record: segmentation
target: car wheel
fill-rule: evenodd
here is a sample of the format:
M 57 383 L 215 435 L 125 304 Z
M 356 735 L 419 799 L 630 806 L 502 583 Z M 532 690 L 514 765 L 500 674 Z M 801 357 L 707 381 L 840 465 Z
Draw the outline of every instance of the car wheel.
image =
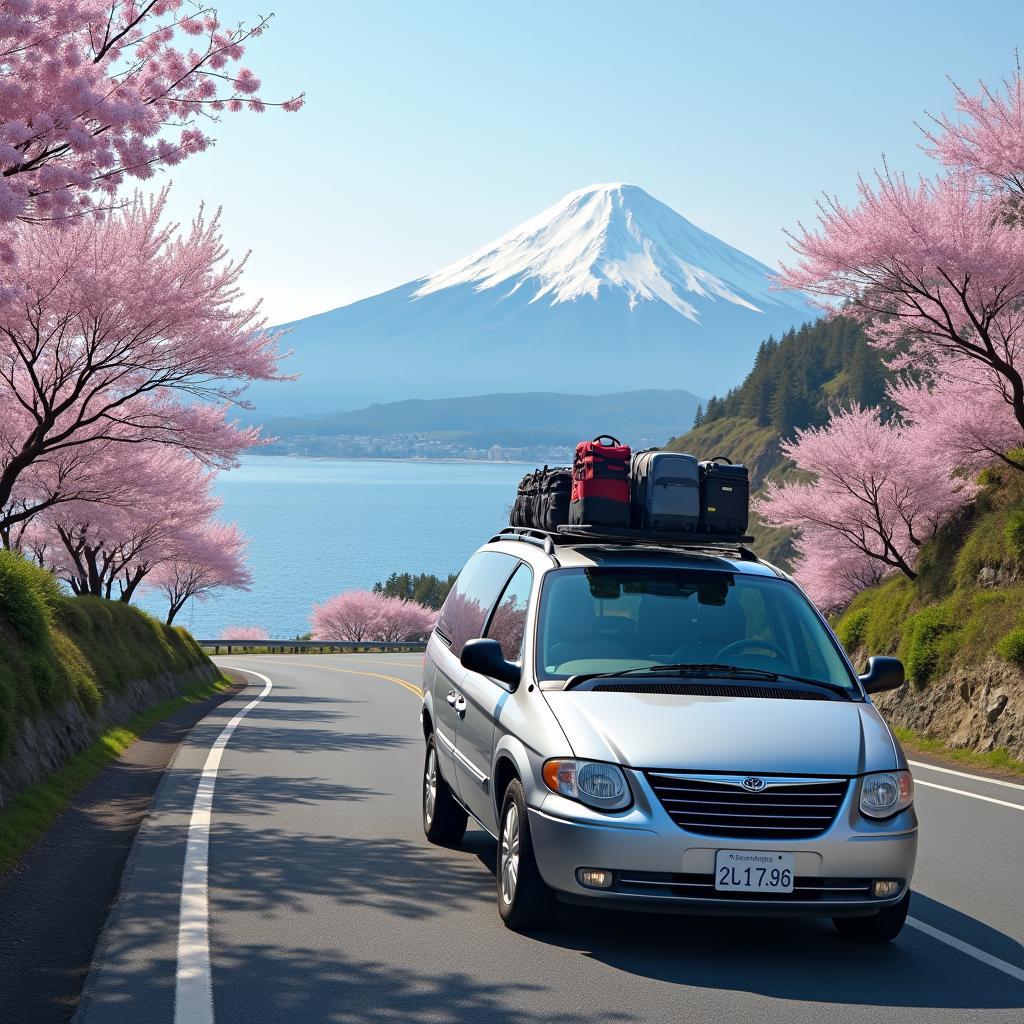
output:
M 534 854 L 523 788 L 518 779 L 513 779 L 505 791 L 500 819 L 498 843 L 497 894 L 499 913 L 508 928 L 518 931 L 528 931 L 544 927 L 554 918 L 555 900 L 553 893 L 540 876 Z
M 432 733 L 427 739 L 422 788 L 422 816 L 424 832 L 429 841 L 439 844 L 454 845 L 461 840 L 467 827 L 468 815 L 455 799 L 439 768 L 434 737 Z
M 872 916 L 864 917 L 834 918 L 833 923 L 840 936 L 849 941 L 872 943 L 888 942 L 895 938 L 903 928 L 909 909 L 910 895 L 909 890 L 896 905 L 881 910 Z

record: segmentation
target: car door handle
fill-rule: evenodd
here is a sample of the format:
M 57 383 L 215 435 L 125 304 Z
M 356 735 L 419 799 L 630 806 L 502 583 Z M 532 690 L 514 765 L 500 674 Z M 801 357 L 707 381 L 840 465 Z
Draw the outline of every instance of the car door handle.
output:
M 447 701 L 450 706 L 455 707 L 457 698 L 457 694 L 454 690 L 450 690 L 446 696 Z
M 467 707 L 466 699 L 460 695 L 454 703 L 454 707 L 457 713 L 460 717 L 464 717 Z

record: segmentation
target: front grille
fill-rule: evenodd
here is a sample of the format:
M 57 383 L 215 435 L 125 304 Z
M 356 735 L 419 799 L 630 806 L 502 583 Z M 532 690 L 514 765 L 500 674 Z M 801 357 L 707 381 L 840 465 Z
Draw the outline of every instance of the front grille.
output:
M 796 876 L 792 893 L 768 893 L 715 890 L 713 874 L 634 872 L 621 872 L 616 876 L 615 891 L 625 894 L 663 897 L 709 899 L 728 901 L 799 902 L 847 902 L 853 900 L 871 900 L 871 880 L 858 878 L 831 878 Z
M 765 779 L 765 789 L 753 793 L 743 787 L 742 780 L 702 781 L 689 776 L 651 771 L 647 773 L 647 778 L 666 811 L 679 827 L 693 833 L 717 837 L 740 839 L 799 839 L 816 837 L 826 831 L 834 820 L 845 795 L 848 784 L 847 779 L 791 780 L 777 785 L 769 778 Z

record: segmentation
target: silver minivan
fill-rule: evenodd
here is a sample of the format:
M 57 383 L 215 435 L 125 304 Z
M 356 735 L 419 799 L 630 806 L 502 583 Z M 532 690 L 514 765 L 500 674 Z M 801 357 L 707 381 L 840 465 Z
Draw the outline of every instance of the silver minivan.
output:
M 426 746 L 422 804 L 424 831 L 432 843 L 459 843 L 471 816 L 498 841 L 497 903 L 506 925 L 523 931 L 548 923 L 558 902 L 697 913 L 829 916 L 843 938 L 884 942 L 898 935 L 907 915 L 918 838 L 912 779 L 901 748 L 868 696 L 903 684 L 903 668 L 896 659 L 875 657 L 859 677 L 824 619 L 791 578 L 740 547 L 691 547 L 576 539 L 514 528 L 503 531 L 469 558 L 442 610 L 425 655 L 422 718 Z

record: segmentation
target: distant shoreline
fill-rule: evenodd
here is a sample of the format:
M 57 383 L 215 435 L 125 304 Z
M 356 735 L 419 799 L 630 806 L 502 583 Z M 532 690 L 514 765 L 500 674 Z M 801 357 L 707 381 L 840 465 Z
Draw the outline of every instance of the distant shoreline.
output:
M 535 461 L 477 459 L 397 457 L 320 455 L 273 452 L 261 452 L 257 450 L 251 450 L 245 454 L 262 458 L 275 457 L 289 459 L 298 459 L 314 461 L 348 461 L 396 463 L 440 464 L 505 465 L 535 465 Z

